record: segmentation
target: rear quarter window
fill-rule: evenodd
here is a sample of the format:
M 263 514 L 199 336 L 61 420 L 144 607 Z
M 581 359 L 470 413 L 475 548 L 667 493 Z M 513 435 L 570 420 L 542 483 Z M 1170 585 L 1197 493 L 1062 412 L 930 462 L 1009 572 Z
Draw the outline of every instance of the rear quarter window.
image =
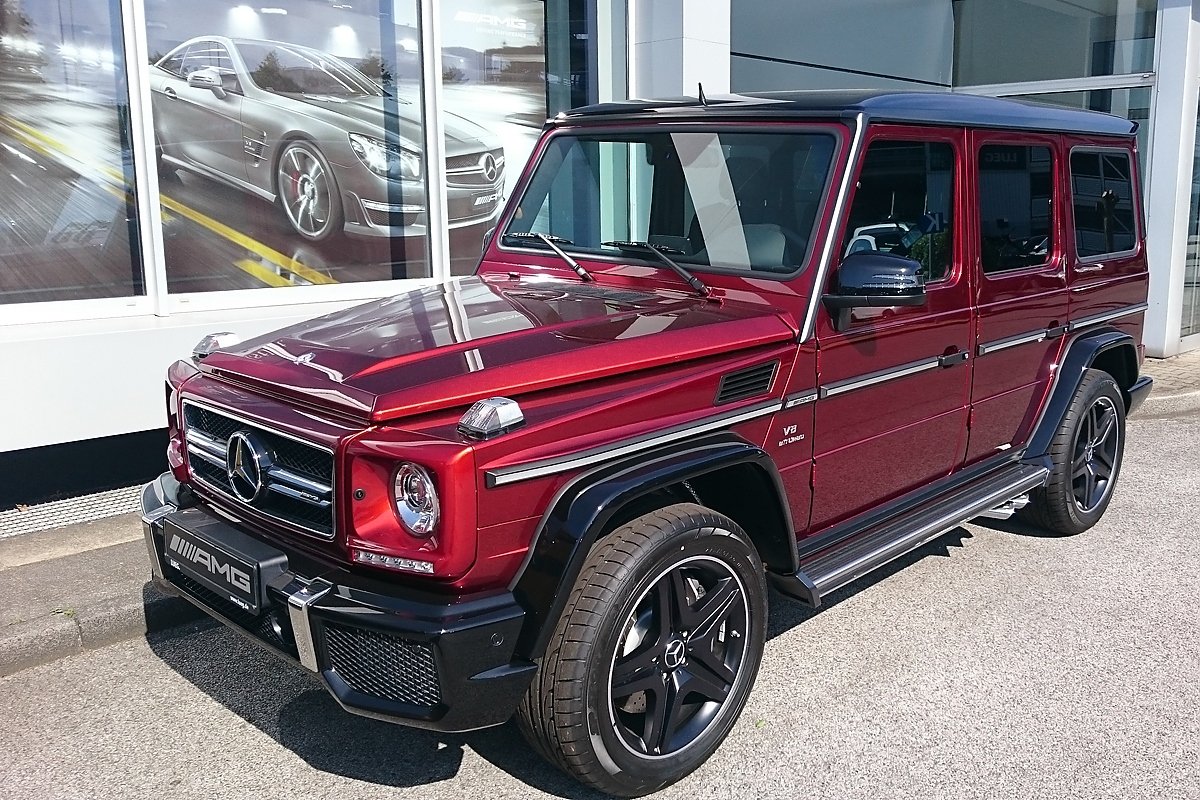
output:
M 1131 162 L 1129 152 L 1114 150 L 1082 150 L 1073 150 L 1070 160 L 1072 199 L 1077 257 L 1084 259 L 1136 250 L 1138 237 L 1136 208 L 1134 202 Z

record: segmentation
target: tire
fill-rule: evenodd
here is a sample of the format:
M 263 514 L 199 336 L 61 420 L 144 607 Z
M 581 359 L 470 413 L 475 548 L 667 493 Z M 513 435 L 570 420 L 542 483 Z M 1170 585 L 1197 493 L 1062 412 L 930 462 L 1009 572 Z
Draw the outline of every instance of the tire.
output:
M 1109 504 L 1118 479 L 1125 440 L 1125 406 L 1120 390 L 1112 376 L 1100 370 L 1089 369 L 1085 373 L 1060 427 L 1051 442 L 1050 453 L 1054 465 L 1046 485 L 1032 494 L 1030 503 L 1018 513 L 1023 519 L 1052 533 L 1063 535 L 1074 535 L 1087 530 L 1099 521 Z
M 336 178 L 328 163 L 316 146 L 305 140 L 293 140 L 284 145 L 276 166 L 276 184 L 278 201 L 289 224 L 294 231 L 309 241 L 322 241 L 341 230 L 344 219 L 344 211 Z
M 697 504 L 675 504 L 634 519 L 601 540 L 589 554 L 531 686 L 518 710 L 518 725 L 536 751 L 582 782 L 611 795 L 637 797 L 674 783 L 701 765 L 720 745 L 744 708 L 758 670 L 766 634 L 766 587 L 761 559 L 737 523 Z

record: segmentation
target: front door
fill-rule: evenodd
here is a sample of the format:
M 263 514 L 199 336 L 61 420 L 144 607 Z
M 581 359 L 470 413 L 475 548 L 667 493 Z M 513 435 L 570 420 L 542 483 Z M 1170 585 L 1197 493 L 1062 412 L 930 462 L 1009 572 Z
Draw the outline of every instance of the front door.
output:
M 166 151 L 192 164 L 212 170 L 237 181 L 245 181 L 247 177 L 245 143 L 241 118 L 243 98 L 239 81 L 226 48 L 218 42 L 200 41 L 190 45 L 178 65 L 178 72 L 161 77 L 155 96 L 156 127 Z M 215 70 L 221 75 L 224 88 L 222 97 L 210 89 L 189 86 L 186 79 L 190 73 L 206 68 Z
M 947 474 L 962 463 L 966 441 L 970 372 L 968 357 L 973 343 L 969 270 L 964 269 L 965 240 L 958 207 L 964 181 L 965 132 L 876 125 L 871 129 L 841 239 L 840 256 L 862 250 L 892 251 L 900 245 L 902 237 L 928 214 L 937 226 L 908 252 L 925 266 L 927 303 L 922 307 L 855 308 L 843 330 L 836 330 L 834 317 L 823 307 L 817 319 L 819 398 L 815 403 L 812 531 L 816 531 Z M 836 270 L 828 277 L 832 288 Z

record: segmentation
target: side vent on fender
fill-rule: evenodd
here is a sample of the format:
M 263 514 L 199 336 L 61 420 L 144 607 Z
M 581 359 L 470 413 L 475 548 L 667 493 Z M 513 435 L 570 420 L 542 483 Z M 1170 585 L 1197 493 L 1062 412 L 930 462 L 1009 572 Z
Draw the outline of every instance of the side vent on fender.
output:
M 715 401 L 716 405 L 728 403 L 767 393 L 770 388 L 779 365 L 778 360 L 768 363 L 754 366 L 726 374 L 721 378 Z

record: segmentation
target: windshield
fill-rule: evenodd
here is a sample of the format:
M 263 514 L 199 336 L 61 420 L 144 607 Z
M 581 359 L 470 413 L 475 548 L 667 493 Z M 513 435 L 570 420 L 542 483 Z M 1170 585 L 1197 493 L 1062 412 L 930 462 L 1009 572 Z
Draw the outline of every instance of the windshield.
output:
M 258 44 L 240 43 L 238 47 L 253 82 L 262 89 L 278 93 L 335 96 L 383 96 L 383 90 L 364 74 L 334 57 L 315 51 L 278 44 Z
M 733 132 L 689 132 L 606 135 L 558 135 L 550 141 L 504 233 L 506 246 L 531 246 L 528 233 L 551 235 L 563 250 L 613 256 L 623 252 L 612 243 L 647 242 L 663 249 L 675 261 L 692 266 L 781 274 L 794 272 L 805 263 L 816 218 L 825 190 L 836 139 L 831 132 L 791 133 Z

